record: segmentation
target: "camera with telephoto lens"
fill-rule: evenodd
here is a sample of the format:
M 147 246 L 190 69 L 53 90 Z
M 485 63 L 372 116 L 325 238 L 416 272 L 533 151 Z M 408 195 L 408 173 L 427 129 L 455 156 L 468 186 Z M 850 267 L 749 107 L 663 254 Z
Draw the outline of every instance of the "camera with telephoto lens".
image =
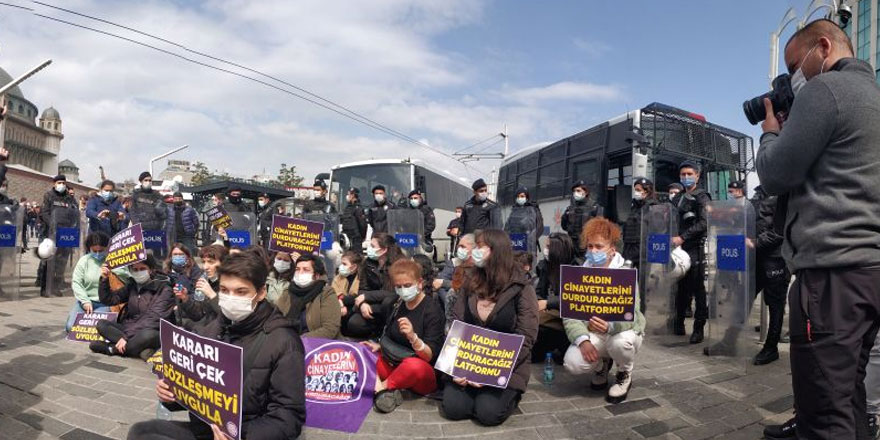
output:
M 769 98 L 773 106 L 774 111 L 786 114 L 788 113 L 794 100 L 794 94 L 791 85 L 791 76 L 788 74 L 783 74 L 776 77 L 772 82 L 772 90 L 769 92 L 754 98 L 747 100 L 743 103 L 743 109 L 748 120 L 752 125 L 756 125 L 767 117 L 763 99 Z

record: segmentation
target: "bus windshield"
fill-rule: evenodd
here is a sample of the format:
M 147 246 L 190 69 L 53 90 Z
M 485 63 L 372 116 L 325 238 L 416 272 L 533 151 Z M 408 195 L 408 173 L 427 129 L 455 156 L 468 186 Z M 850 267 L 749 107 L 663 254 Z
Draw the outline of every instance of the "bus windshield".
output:
M 332 174 L 331 185 L 333 191 L 337 192 L 337 209 L 341 212 L 344 207 L 345 197 L 349 188 L 357 188 L 360 192 L 361 203 L 367 207 L 373 200 L 371 193 L 372 188 L 377 185 L 385 185 L 387 201 L 397 204 L 401 198 L 406 198 L 410 190 L 411 184 L 411 164 L 397 163 L 399 164 L 376 164 L 345 167 L 334 170 Z

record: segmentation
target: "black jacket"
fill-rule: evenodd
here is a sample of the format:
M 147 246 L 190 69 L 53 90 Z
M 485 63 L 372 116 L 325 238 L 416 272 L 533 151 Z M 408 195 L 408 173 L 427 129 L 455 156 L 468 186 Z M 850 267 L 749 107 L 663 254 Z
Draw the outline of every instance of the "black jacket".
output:
M 70 195 L 66 192 L 62 194 L 57 193 L 53 188 L 45 193 L 42 203 L 40 217 L 43 224 L 43 237 L 50 237 L 50 228 L 53 210 L 59 209 L 68 210 L 69 215 L 59 219 L 58 224 L 62 226 L 70 227 L 74 226 L 79 217 L 78 205 L 74 197 Z M 78 218 L 71 218 L 74 214 Z
M 557 265 L 556 272 L 557 278 L 554 283 L 551 279 L 549 260 L 545 258 L 540 261 L 536 268 L 536 274 L 538 279 L 536 289 L 537 298 L 541 300 L 547 300 L 547 310 L 559 310 L 560 303 L 559 290 L 559 268 Z M 576 257 L 569 262 L 563 264 L 579 266 L 581 265 Z
M 750 200 L 753 206 L 756 216 L 756 256 L 758 261 L 764 260 L 770 258 L 782 258 L 781 249 L 784 240 L 783 236 L 776 232 L 773 226 L 777 208 L 777 196 L 768 196 L 761 192 L 756 192 L 755 196 Z
M 131 201 L 131 207 L 129 211 L 129 216 L 132 224 L 141 223 L 144 231 L 164 230 L 164 222 L 167 216 L 167 210 L 161 194 L 155 190 L 146 190 L 142 188 L 138 188 L 132 192 Z
M 580 243 L 580 237 L 584 224 L 591 219 L 603 215 L 603 209 L 601 205 L 593 202 L 588 198 L 581 201 L 572 200 L 571 204 L 565 210 L 561 218 L 561 228 L 568 233 L 579 252 L 584 249 Z
M 270 236 L 272 224 L 272 220 L 274 212 L 270 207 L 272 205 L 267 205 L 259 210 L 258 214 L 259 230 L 259 234 L 262 239 L 268 240 L 269 235 Z M 267 247 L 268 242 L 262 244 Z
M 99 285 L 99 300 L 108 307 L 124 303 L 125 307 L 119 321 L 122 325 L 126 338 L 132 338 L 139 332 L 146 329 L 159 330 L 159 323 L 160 319 L 172 320 L 175 299 L 169 284 L 169 278 L 160 274 L 155 274 L 151 280 L 139 287 L 133 279 L 129 279 L 121 289 L 115 291 L 111 290 L 109 278 L 101 278 Z
M 336 213 L 336 208 L 325 198 L 316 198 L 307 201 L 304 205 L 303 210 L 304 214 L 320 213 L 329 214 Z
M 343 231 L 353 243 L 360 243 L 365 239 L 367 230 L 367 220 L 362 206 L 358 200 L 353 203 L 347 203 L 342 213 L 340 220 L 342 225 Z M 361 252 L 360 248 L 355 251 Z
M 477 200 L 476 197 L 473 197 L 464 204 L 461 220 L 461 228 L 460 235 L 468 234 L 483 229 L 503 229 L 501 214 L 501 208 L 496 202 L 488 199 L 482 202 Z
M 405 209 L 418 209 L 422 213 L 423 219 L 424 239 L 429 243 L 433 243 L 432 234 L 436 227 L 436 220 L 433 208 L 432 208 L 425 203 L 420 204 L 419 208 L 413 208 L 407 203 Z
M 630 214 L 623 226 L 623 238 L 624 246 L 622 254 L 623 258 L 632 262 L 637 267 L 640 261 L 641 226 L 642 222 L 643 208 L 647 206 L 652 206 L 661 203 L 656 199 L 648 199 L 644 200 L 633 200 Z
M 373 229 L 373 233 L 379 232 L 388 233 L 387 215 L 387 211 L 396 208 L 392 203 L 386 200 L 381 206 L 375 200 L 366 212 L 366 217 L 369 224 Z
M 183 323 L 186 329 L 205 337 L 216 338 L 219 336 L 222 329 L 222 323 L 220 319 L 223 315 L 219 306 L 219 295 L 212 299 L 206 298 L 202 301 L 197 301 L 193 299 L 192 295 L 195 291 L 191 291 L 189 299 L 185 302 L 178 302 L 178 308 L 181 317 L 185 319 Z M 219 277 L 216 281 L 208 281 L 215 292 L 219 292 Z
M 697 251 L 702 251 L 703 245 L 703 241 L 706 237 L 707 231 L 707 221 L 705 209 L 707 205 L 711 200 L 711 196 L 704 189 L 698 188 L 691 192 L 681 192 L 674 198 L 672 203 L 677 207 L 679 214 L 679 235 L 684 241 L 682 248 L 686 251 L 690 252 Z
M 521 206 L 516 204 L 511 208 L 511 212 L 508 217 L 504 230 L 509 233 L 523 233 L 522 229 L 528 228 L 533 230 L 527 232 L 534 232 L 534 239 L 537 240 L 543 233 L 544 227 L 542 214 L 538 205 L 530 199 L 526 204 Z M 527 218 L 534 219 L 533 224 L 523 225 L 512 224 L 511 220 L 516 219 L 525 219 Z M 517 212 L 519 211 L 527 211 L 525 212 Z M 532 223 L 531 220 L 527 223 Z

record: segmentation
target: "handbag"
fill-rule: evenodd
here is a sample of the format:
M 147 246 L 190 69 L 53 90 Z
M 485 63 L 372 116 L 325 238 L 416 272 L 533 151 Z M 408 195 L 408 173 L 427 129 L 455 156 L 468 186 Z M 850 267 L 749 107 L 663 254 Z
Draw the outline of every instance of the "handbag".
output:
M 383 330 L 379 343 L 383 357 L 390 366 L 395 367 L 401 363 L 407 358 L 413 357 L 417 356 L 415 352 L 411 347 L 403 345 L 391 339 L 387 332 L 387 327 L 393 322 L 402 301 L 397 301 L 391 314 L 388 322 Z

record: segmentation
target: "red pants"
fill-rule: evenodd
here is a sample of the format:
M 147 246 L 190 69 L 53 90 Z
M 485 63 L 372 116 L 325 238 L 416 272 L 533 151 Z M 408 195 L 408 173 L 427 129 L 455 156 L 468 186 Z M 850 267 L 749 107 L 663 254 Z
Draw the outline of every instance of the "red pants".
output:
M 386 381 L 386 388 L 392 390 L 401 389 L 399 390 L 407 389 L 421 395 L 426 395 L 435 391 L 437 387 L 435 372 L 432 366 L 428 362 L 416 357 L 405 358 L 397 367 L 392 367 L 386 362 L 382 356 L 378 356 L 377 371 L 380 379 Z

